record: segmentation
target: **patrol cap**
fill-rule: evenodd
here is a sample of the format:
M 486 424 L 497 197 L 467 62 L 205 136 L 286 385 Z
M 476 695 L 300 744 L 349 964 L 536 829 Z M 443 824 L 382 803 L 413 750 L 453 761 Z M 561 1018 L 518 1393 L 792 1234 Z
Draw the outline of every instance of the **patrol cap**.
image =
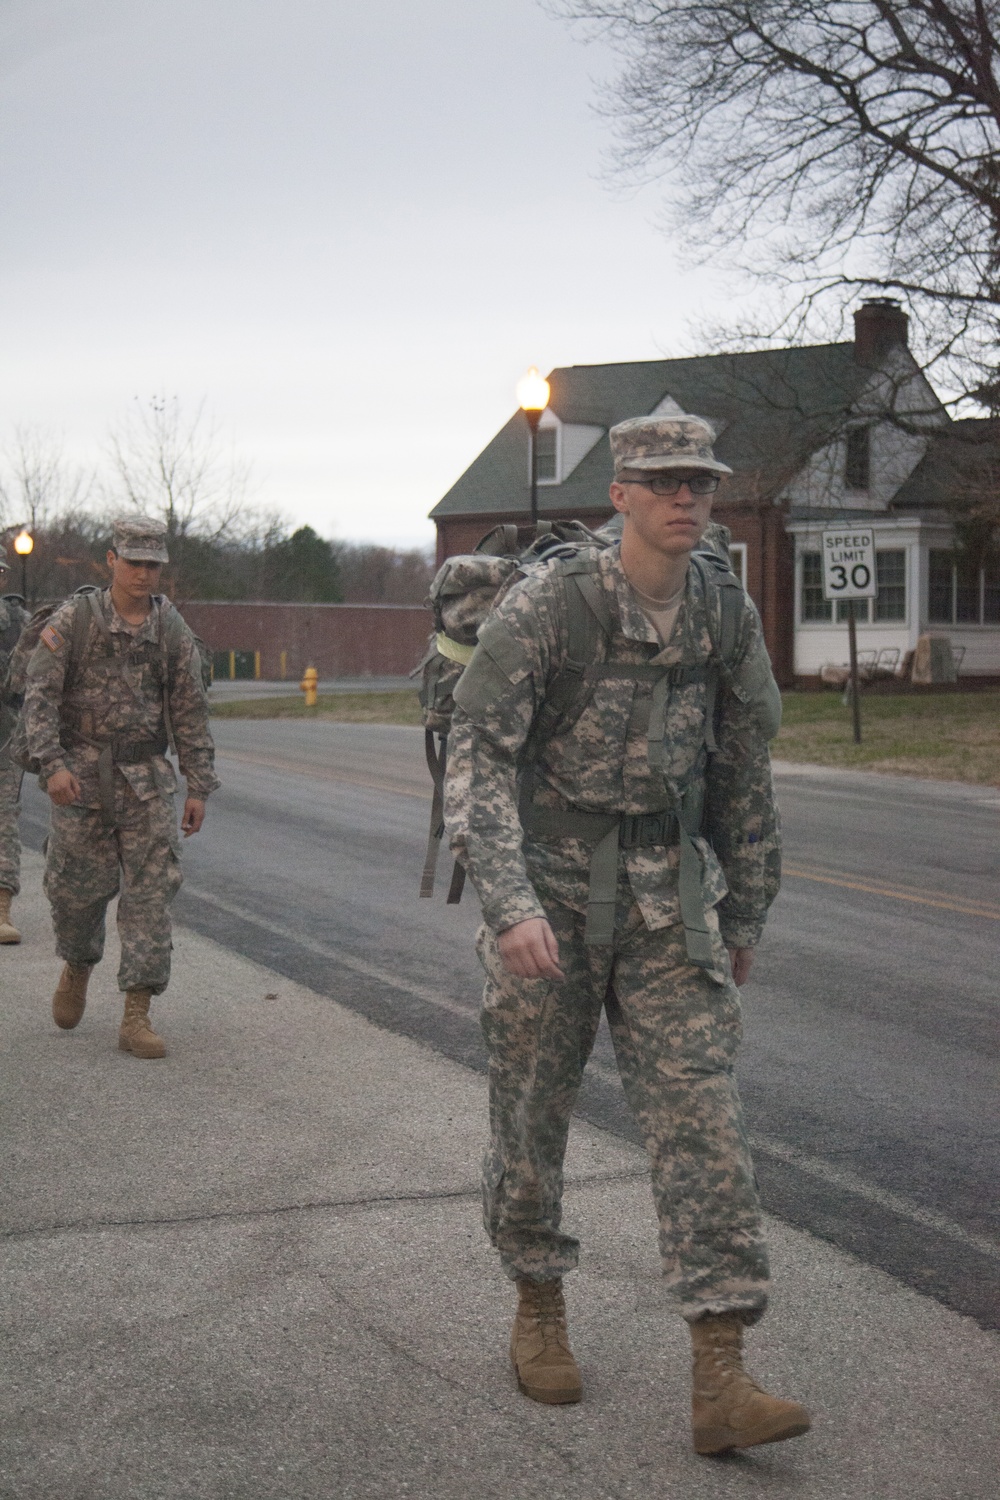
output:
M 145 561 L 163 564 L 168 563 L 167 543 L 167 529 L 166 524 L 156 519 L 140 516 L 130 516 L 116 519 L 113 523 L 113 535 L 112 546 L 118 556 L 130 561 Z
M 733 471 L 715 457 L 712 446 L 715 434 L 706 420 L 691 415 L 661 417 L 651 416 L 628 419 L 611 428 L 609 435 L 616 475 L 625 470 L 659 471 L 679 468 L 698 469 L 721 475 L 730 475 Z

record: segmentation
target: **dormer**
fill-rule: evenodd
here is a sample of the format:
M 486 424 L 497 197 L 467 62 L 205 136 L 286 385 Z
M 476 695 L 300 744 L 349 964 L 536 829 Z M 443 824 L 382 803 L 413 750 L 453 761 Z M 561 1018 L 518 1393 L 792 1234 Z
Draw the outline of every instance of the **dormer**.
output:
M 604 435 L 605 428 L 594 425 L 564 422 L 548 407 L 542 414 L 537 433 L 537 473 L 539 486 L 553 486 L 563 483 Z

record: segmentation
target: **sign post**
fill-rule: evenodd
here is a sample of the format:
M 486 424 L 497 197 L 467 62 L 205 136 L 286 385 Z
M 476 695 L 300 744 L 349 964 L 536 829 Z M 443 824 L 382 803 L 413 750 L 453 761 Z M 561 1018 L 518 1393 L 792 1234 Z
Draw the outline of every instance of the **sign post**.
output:
M 861 744 L 860 706 L 857 659 L 855 599 L 874 599 L 877 595 L 876 563 L 873 531 L 869 527 L 845 528 L 825 530 L 822 535 L 823 583 L 825 599 L 831 601 L 845 600 L 848 606 L 850 676 L 854 743 Z

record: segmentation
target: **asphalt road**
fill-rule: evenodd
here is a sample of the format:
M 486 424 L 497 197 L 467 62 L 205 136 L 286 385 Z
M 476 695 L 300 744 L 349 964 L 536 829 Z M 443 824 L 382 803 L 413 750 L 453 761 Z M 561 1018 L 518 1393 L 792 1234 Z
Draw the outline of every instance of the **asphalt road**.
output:
M 991 1328 L 1000 1327 L 996 1073 L 997 939 L 1000 934 L 1000 791 L 779 766 L 779 784 L 786 836 L 786 880 L 746 992 L 746 1041 L 740 1075 L 765 1206 L 772 1212 L 833 1242 Z M 215 721 L 224 789 L 212 800 L 205 831 L 186 845 L 186 883 L 175 908 L 180 922 L 474 1069 L 484 1066 L 476 1016 L 481 979 L 471 945 L 478 914 L 471 894 L 456 908 L 416 898 L 429 814 L 421 731 L 394 727 L 272 721 Z M 580 1112 L 589 1122 L 636 1140 L 603 1032 L 581 1096 Z M 25 841 L 38 848 L 44 833 L 45 807 L 32 781 L 25 792 Z

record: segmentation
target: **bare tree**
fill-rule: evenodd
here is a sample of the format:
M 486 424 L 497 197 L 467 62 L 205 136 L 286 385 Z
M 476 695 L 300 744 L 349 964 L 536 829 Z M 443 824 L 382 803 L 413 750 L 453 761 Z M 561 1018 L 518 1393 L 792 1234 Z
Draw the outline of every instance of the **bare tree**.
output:
M 619 127 L 619 162 L 632 172 L 666 176 L 688 244 L 700 258 L 723 252 L 776 289 L 779 314 L 765 332 L 786 337 L 864 292 L 903 295 L 917 314 L 918 350 L 953 397 L 971 396 L 995 414 L 1000 407 L 1000 0 L 667 0 L 547 0 L 557 13 L 598 26 L 625 53 L 625 66 L 606 102 Z
M 23 425 L 16 425 L 11 439 L 0 452 L 0 515 L 8 528 L 26 526 L 31 533 L 48 524 L 55 516 L 81 511 L 88 503 L 94 489 L 94 475 L 68 462 L 62 439 L 45 429 Z
M 0 454 L 0 538 L 6 542 L 24 526 L 31 535 L 35 546 L 24 565 L 10 573 L 10 587 L 20 590 L 23 575 L 29 600 L 62 596 L 68 578 L 75 579 L 81 568 L 86 574 L 94 564 L 82 537 L 88 526 L 86 511 L 95 490 L 95 476 L 66 459 L 62 438 L 42 428 L 18 424 Z
M 107 449 L 114 477 L 106 497 L 117 511 L 130 508 L 166 522 L 171 562 L 164 580 L 169 593 L 188 593 L 187 574 L 194 569 L 203 550 L 250 545 L 274 529 L 274 517 L 262 517 L 248 501 L 249 465 L 224 447 L 219 427 L 206 412 L 204 400 L 188 415 L 177 397 L 155 396 L 141 402 L 137 397 L 125 418 L 111 432 Z

